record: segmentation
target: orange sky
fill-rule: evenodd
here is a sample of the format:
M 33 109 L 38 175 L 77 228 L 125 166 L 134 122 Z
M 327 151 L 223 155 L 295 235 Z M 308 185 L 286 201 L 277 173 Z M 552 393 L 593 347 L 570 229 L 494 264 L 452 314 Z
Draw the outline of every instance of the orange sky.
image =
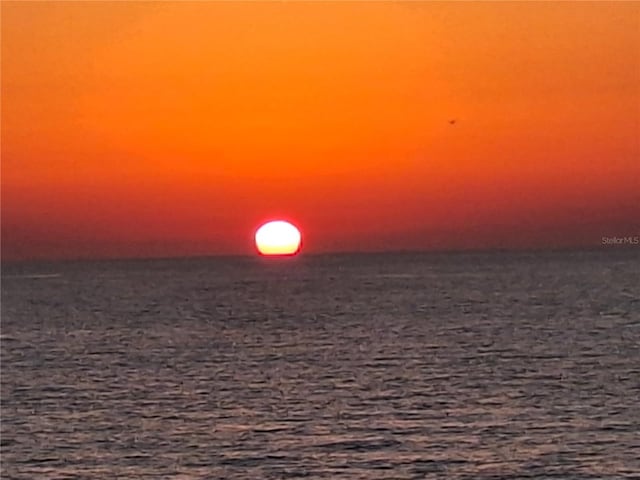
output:
M 601 237 L 640 234 L 640 2 L 489 3 L 305 2 L 242 3 L 222 2 L 3 2 L 2 7 L 2 253 L 3 259 L 252 253 L 252 234 L 260 221 L 280 216 L 293 220 L 302 228 L 307 252 L 369 250 L 545 247 L 600 244 Z

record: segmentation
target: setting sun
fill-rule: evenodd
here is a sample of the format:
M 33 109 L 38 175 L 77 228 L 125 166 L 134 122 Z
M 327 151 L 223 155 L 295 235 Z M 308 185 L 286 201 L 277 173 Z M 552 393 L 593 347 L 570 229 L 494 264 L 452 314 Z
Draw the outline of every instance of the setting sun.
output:
M 260 254 L 265 255 L 295 255 L 300 251 L 301 241 L 301 236 L 300 232 L 295 226 L 288 222 L 284 221 L 272 221 L 264 224 L 256 231 L 255 238 L 256 246 Z

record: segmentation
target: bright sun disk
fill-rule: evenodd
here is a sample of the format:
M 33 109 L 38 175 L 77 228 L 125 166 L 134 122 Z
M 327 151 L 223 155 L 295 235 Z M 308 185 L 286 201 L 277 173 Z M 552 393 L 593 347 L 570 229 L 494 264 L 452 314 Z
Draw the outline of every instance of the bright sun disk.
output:
M 280 220 L 268 222 L 259 227 L 255 234 L 255 240 L 256 246 L 260 254 L 265 255 L 294 255 L 299 252 L 301 244 L 301 233 L 293 224 Z

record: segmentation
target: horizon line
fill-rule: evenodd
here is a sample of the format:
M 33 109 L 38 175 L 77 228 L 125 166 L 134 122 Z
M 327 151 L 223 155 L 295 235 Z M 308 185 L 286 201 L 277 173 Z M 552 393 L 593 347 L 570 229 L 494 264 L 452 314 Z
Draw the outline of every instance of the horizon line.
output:
M 631 244 L 612 245 L 594 244 L 586 245 L 525 247 L 489 247 L 414 249 L 366 250 L 350 250 L 318 251 L 306 253 L 300 253 L 288 257 L 289 260 L 299 257 L 347 256 L 366 255 L 442 255 L 475 254 L 550 253 L 558 253 L 578 251 L 592 251 L 596 250 L 611 251 L 628 250 L 639 246 Z M 256 253 L 234 254 L 226 253 L 144 256 L 91 256 L 69 257 L 65 256 L 55 257 L 39 257 L 8 259 L 4 259 L 0 253 L 0 265 L 34 263 L 83 262 L 135 261 L 184 260 L 209 259 L 235 259 L 264 258 Z

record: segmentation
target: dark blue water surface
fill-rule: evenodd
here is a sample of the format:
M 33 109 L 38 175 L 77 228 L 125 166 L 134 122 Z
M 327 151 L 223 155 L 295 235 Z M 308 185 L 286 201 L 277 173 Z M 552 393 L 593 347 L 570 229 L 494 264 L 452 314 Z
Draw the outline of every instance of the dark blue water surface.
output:
M 595 251 L 471 254 L 392 254 L 305 256 L 284 259 L 224 258 L 4 264 L 2 273 L 1 366 L 2 479 L 123 478 L 369 479 L 640 478 L 640 248 Z

